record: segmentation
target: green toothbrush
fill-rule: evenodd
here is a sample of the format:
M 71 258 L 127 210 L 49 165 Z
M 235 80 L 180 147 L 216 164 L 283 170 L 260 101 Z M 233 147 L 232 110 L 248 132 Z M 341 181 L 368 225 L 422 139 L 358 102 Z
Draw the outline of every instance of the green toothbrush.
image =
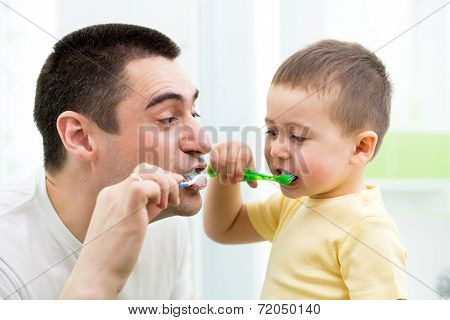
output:
M 244 176 L 243 181 L 254 181 L 261 180 L 270 181 L 274 181 L 282 185 L 289 185 L 295 180 L 296 176 L 291 174 L 284 173 L 280 175 L 276 176 L 273 176 L 260 173 L 253 171 L 248 168 L 244 168 Z M 207 170 L 207 174 L 211 177 L 217 177 L 218 175 L 213 170 L 210 165 L 208 165 Z

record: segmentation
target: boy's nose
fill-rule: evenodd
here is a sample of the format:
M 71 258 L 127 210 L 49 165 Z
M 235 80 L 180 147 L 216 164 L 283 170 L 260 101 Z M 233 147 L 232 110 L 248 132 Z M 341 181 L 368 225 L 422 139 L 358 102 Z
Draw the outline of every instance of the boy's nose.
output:
M 270 155 L 274 158 L 287 159 L 289 158 L 289 152 L 287 144 L 277 140 L 280 140 L 278 139 L 272 143 L 270 151 Z

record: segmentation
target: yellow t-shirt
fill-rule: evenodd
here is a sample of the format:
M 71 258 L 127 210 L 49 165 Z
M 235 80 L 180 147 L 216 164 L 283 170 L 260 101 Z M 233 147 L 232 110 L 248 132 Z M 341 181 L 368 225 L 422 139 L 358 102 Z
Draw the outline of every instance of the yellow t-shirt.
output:
M 401 243 L 398 231 L 393 220 L 385 210 L 379 189 L 368 185 L 366 190 L 360 192 L 327 199 L 313 199 L 306 197 L 295 199 L 284 197 L 281 193 L 273 195 L 264 201 L 251 202 L 246 205 L 250 220 L 255 229 L 263 238 L 272 242 L 272 247 L 261 298 L 265 299 L 407 299 L 406 280 L 406 251 Z

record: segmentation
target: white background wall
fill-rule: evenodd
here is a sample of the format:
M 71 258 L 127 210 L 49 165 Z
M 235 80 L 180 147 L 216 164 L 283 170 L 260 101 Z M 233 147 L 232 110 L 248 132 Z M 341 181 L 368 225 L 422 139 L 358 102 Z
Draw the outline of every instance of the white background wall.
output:
M 317 1 L 273 0 L 198 0 L 68 1 L 46 0 L 36 1 L 2 0 L 18 13 L 0 4 L 0 183 L 6 183 L 31 172 L 42 161 L 40 137 L 32 121 L 34 87 L 39 71 L 55 40 L 74 30 L 92 24 L 114 22 L 137 24 L 158 29 L 172 38 L 181 46 L 183 54 L 180 61 L 200 90 L 199 110 L 205 125 L 215 126 L 234 125 L 239 129 L 250 126 L 262 127 L 265 108 L 265 95 L 272 75 L 279 63 L 296 50 L 319 39 L 330 38 L 360 42 L 374 51 L 441 5 L 444 1 L 394 1 L 341 1 L 321 0 Z M 391 130 L 449 131 L 450 125 L 450 10 L 449 6 L 378 52 L 390 72 L 395 88 Z M 386 203 L 397 221 L 409 253 L 410 272 L 432 287 L 436 287 L 438 274 L 450 266 L 450 209 L 448 203 L 441 200 L 450 198 L 447 180 L 434 189 L 422 181 L 413 182 L 414 189 L 400 181 L 394 187 L 386 182 L 385 195 Z M 194 248 L 194 273 L 198 298 L 228 299 L 257 298 L 261 289 L 269 248 L 268 244 L 237 246 L 226 246 L 215 244 L 204 236 L 199 215 L 191 219 Z M 433 299 L 438 296 L 421 283 L 410 277 L 410 298 Z M 265 196 L 274 190 L 271 185 L 264 185 L 257 194 L 245 188 L 245 199 L 252 199 Z M 441 212 L 441 215 L 412 215 L 418 201 L 430 212 Z M 261 151 L 261 141 L 252 137 L 248 142 L 255 148 Z M 215 141 L 226 138 L 225 131 Z M 258 163 L 263 168 L 262 157 Z

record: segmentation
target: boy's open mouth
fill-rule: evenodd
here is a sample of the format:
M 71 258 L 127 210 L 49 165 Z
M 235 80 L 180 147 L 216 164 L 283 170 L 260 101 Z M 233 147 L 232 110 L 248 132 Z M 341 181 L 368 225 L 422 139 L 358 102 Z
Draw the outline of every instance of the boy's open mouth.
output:
M 292 176 L 293 178 L 292 182 L 288 185 L 291 186 L 296 185 L 300 181 L 299 177 L 290 172 L 278 169 L 276 169 L 276 174 L 279 175 L 283 175 L 281 174 Z

